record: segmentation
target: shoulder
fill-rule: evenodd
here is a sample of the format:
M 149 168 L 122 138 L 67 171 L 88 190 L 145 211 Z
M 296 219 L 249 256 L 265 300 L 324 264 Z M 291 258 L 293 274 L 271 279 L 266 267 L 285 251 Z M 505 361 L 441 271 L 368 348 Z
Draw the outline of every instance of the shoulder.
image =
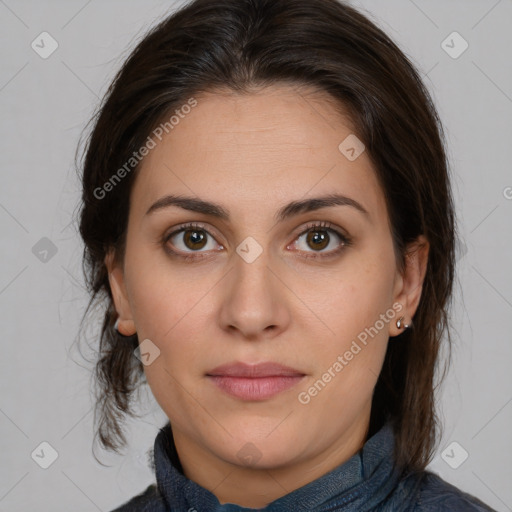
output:
M 167 509 L 163 498 L 157 488 L 156 484 L 151 484 L 147 489 L 127 502 L 123 504 L 111 512 L 165 512 Z
M 423 471 L 420 480 L 417 490 L 415 505 L 412 509 L 415 512 L 486 512 L 497 512 L 477 498 L 463 491 L 439 477 L 439 476 L 429 471 Z

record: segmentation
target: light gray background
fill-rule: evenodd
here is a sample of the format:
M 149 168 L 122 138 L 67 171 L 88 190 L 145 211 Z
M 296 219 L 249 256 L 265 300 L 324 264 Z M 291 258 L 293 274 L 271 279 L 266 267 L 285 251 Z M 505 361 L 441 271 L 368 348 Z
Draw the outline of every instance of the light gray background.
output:
M 73 344 L 87 297 L 82 284 L 81 261 L 82 246 L 72 221 L 80 191 L 72 160 L 81 131 L 126 55 L 152 24 L 181 4 L 161 1 L 0 1 L 0 44 L 1 166 L 0 213 L 2 265 L 0 271 L 0 301 L 2 328 L 0 426 L 1 430 L 0 511 L 108 511 L 144 489 L 154 478 L 146 463 L 146 453 L 165 417 L 148 392 L 143 400 L 145 419 L 130 422 L 130 446 L 122 457 L 96 451 L 107 467 L 100 466 L 92 457 L 92 404 L 89 392 L 90 370 Z M 512 394 L 511 359 L 512 275 L 511 271 L 512 157 L 512 0 L 363 0 L 352 3 L 363 10 L 399 44 L 421 70 L 438 106 L 447 133 L 457 211 L 464 243 L 460 252 L 453 324 L 456 334 L 453 366 L 444 386 L 440 405 L 445 433 L 431 468 L 445 479 L 483 499 L 498 511 L 512 511 Z M 43 30 L 49 32 L 60 46 L 48 59 L 42 59 L 30 46 Z M 59 453 L 56 460 L 46 471 L 35 463 L 30 454 L 45 440 Z M 469 43 L 469 48 L 455 60 L 446 53 L 440 44 L 455 30 Z M 454 440 L 469 454 L 468 460 L 453 470 L 440 455 Z M 31 250 L 42 237 L 49 237 L 58 252 L 44 263 Z M 458 446 L 446 453 L 455 461 L 464 453 Z

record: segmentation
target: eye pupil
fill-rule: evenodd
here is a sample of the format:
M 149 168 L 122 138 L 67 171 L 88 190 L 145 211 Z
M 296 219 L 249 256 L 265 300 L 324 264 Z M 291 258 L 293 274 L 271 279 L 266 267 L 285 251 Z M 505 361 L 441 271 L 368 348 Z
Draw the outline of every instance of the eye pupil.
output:
M 329 241 L 329 236 L 326 231 L 315 230 L 317 231 L 309 231 L 307 238 L 308 243 L 313 242 L 314 248 L 319 249 L 323 249 L 328 245 Z
M 323 252 L 325 248 L 329 246 L 331 239 L 330 232 L 334 232 L 342 241 L 339 249 L 328 254 L 337 253 L 347 244 L 347 240 L 335 230 L 322 226 L 311 226 L 299 236 L 301 238 L 306 236 L 306 244 L 317 253 Z M 190 226 L 184 226 L 179 230 L 174 232 L 174 236 L 178 236 L 179 232 L 183 243 L 189 251 L 200 253 L 196 256 L 186 256 L 187 259 L 195 258 L 201 254 L 203 249 L 207 244 L 208 240 L 208 236 L 211 236 L 208 231 L 199 226 L 188 225 Z M 318 257 L 320 256 L 310 254 L 308 257 Z M 173 236 L 171 235 L 166 239 L 166 243 Z
M 189 241 L 190 242 L 192 243 L 192 247 L 188 248 L 195 249 L 200 249 L 205 246 L 204 245 L 204 244 L 199 247 L 197 247 L 197 245 L 204 241 L 206 238 L 204 232 L 197 230 L 189 230 L 185 231 L 185 242 L 187 245 Z M 192 235 L 189 234 L 192 233 Z

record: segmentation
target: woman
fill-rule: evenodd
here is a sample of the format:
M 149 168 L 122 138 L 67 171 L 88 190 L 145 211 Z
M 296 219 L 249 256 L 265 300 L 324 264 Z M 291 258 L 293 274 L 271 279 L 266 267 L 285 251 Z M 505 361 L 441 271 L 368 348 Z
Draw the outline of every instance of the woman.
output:
M 170 422 L 157 435 L 154 452 L 157 483 L 116 510 L 175 511 L 238 510 L 371 511 L 492 510 L 486 505 L 425 470 L 438 438 L 434 401 L 435 372 L 440 344 L 449 341 L 447 315 L 454 274 L 454 217 L 442 127 L 432 100 L 412 64 L 386 35 L 358 11 L 335 0 L 195 0 L 159 24 L 138 45 L 118 73 L 97 116 L 85 153 L 80 231 L 85 244 L 85 266 L 92 297 L 105 306 L 96 374 L 98 435 L 103 446 L 114 450 L 126 443 L 121 425 L 135 390 L 145 381 Z

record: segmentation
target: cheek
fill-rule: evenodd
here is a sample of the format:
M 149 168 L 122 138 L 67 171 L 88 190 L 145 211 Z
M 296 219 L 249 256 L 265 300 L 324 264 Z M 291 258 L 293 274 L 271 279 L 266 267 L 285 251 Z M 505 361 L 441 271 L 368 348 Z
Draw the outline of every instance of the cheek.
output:
M 374 261 L 370 258 L 354 258 L 354 264 L 348 265 L 335 275 L 330 276 L 322 282 L 317 282 L 315 288 L 320 311 L 336 337 L 346 338 L 355 336 L 366 327 L 374 324 L 386 310 L 391 307 L 393 295 L 394 269 L 392 265 L 385 266 L 382 262 Z
M 155 283 L 144 281 L 144 286 L 140 287 L 133 295 L 134 311 L 134 318 L 140 340 L 148 338 L 158 347 L 165 358 L 175 362 L 178 358 L 183 364 L 188 360 L 193 361 L 198 348 L 205 317 L 209 314 L 204 309 L 207 303 L 201 300 L 205 293 L 205 285 L 179 287 L 175 280 L 165 280 L 162 275 Z
M 385 280 L 370 280 L 339 287 L 330 296 L 330 308 L 324 318 L 333 332 L 315 340 L 314 361 L 314 372 L 302 390 L 303 394 L 298 398 L 311 401 L 311 406 L 320 411 L 329 411 L 329 416 L 343 418 L 339 421 L 348 422 L 369 409 L 374 389 L 385 357 L 388 340 L 388 329 L 395 313 L 389 306 L 389 283 Z M 381 321 L 381 314 L 386 315 L 388 310 L 388 317 Z
M 200 340 L 204 338 L 204 326 L 212 315 L 211 304 L 206 294 L 219 281 L 218 277 L 208 274 L 207 269 L 187 270 L 181 265 L 172 264 L 164 257 L 142 250 L 137 254 L 133 253 L 125 262 L 127 290 L 129 295 L 132 312 L 140 342 L 147 339 L 154 343 L 160 352 L 159 360 L 144 368 L 149 380 L 160 374 L 159 379 L 170 379 L 168 372 L 174 374 L 198 372 L 197 361 L 201 361 L 201 352 L 205 352 Z
M 343 357 L 343 373 L 355 381 L 359 379 L 368 377 L 368 373 L 378 374 L 385 354 L 391 322 L 396 321 L 396 311 L 392 308 L 394 273 L 394 255 L 385 255 L 380 251 L 381 259 L 370 257 L 355 257 L 335 276 L 317 283 L 315 287 L 319 316 L 327 328 L 323 329 L 324 335 L 315 337 L 315 352 L 318 363 L 316 372 L 323 374 L 337 361 L 338 355 Z M 320 299 L 320 290 L 324 299 Z
M 157 264 L 150 265 L 140 261 L 138 265 L 134 265 L 130 281 L 130 295 L 132 306 L 132 311 L 140 342 L 148 338 L 158 349 L 158 357 L 150 364 L 143 367 L 148 384 L 156 400 L 164 411 L 186 410 L 191 407 L 190 398 L 185 389 L 190 389 L 195 377 L 203 368 L 198 362 L 204 360 L 204 344 L 200 343 L 204 335 L 204 318 L 209 314 L 204 309 L 208 302 L 203 300 L 205 293 L 212 286 L 199 279 L 187 279 L 185 272 L 162 267 Z M 175 425 L 180 424 L 180 418 L 173 418 Z
M 207 284 L 202 281 L 200 276 L 191 277 L 189 273 L 184 270 L 183 266 L 172 262 L 162 247 L 150 244 L 142 237 L 138 238 L 135 233 L 128 239 L 125 263 L 126 284 L 133 316 L 139 333 L 145 337 L 160 343 L 178 326 L 180 322 L 193 308 L 198 299 L 199 291 L 203 293 Z M 202 290 L 196 289 L 202 286 Z

